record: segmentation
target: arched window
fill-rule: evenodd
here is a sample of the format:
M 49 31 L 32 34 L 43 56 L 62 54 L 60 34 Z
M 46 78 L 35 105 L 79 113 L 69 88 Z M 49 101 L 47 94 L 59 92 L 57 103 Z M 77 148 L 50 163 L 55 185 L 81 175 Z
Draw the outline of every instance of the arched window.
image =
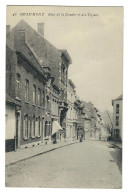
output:
M 49 122 L 45 121 L 45 125 L 44 136 L 45 138 L 47 135 L 47 129 L 48 123 Z
M 19 98 L 20 98 L 20 86 L 21 78 L 20 74 L 17 74 L 16 85 L 16 97 Z
M 43 91 L 42 99 L 43 98 L 42 100 L 43 102 L 43 107 L 45 107 L 45 92 Z
M 35 116 L 33 114 L 32 121 L 31 133 L 31 137 L 34 138 L 35 136 Z
M 39 87 L 38 90 L 38 106 L 41 106 L 41 91 Z
M 49 113 L 50 109 L 50 100 L 48 95 L 46 99 L 47 99 L 47 110 Z
M 28 117 L 27 113 L 25 116 L 24 114 L 24 124 L 23 128 L 24 134 L 24 139 L 28 139 L 28 135 L 29 131 L 28 133 L 29 129 Z
M 51 136 L 51 122 L 49 122 L 49 134 L 47 135 Z
M 40 138 L 41 134 L 41 128 L 40 117 L 38 117 L 38 135 Z

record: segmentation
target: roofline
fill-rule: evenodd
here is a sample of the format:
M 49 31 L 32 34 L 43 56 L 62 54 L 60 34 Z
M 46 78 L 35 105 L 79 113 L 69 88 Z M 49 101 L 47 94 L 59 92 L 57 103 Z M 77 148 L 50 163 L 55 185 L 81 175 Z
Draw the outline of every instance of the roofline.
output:
M 47 82 L 47 79 L 43 73 L 44 73 L 46 72 L 41 73 L 43 72 L 39 71 L 28 59 L 21 53 L 22 52 L 16 51 L 16 55 L 17 54 L 22 58 L 26 60 L 28 63 L 29 61 L 29 63 L 35 71 L 39 73 L 45 82 L 46 80 Z
M 72 80 L 70 79 L 68 79 L 68 80 L 70 84 L 71 86 L 72 84 L 73 89 L 76 88 L 76 87 Z
M 112 105 L 113 107 L 113 102 L 116 101 L 121 101 L 123 99 L 119 99 L 115 100 L 112 100 Z
M 117 97 L 116 99 L 112 99 L 112 105 L 113 107 L 113 102 L 116 101 L 123 100 L 123 97 L 120 98 L 122 99 L 117 99 L 121 96 Z

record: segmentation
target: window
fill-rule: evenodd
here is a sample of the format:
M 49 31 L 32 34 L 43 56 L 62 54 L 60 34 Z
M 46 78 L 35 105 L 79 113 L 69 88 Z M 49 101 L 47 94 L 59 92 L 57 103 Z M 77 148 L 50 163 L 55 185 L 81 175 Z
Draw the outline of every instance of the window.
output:
M 25 80 L 25 101 L 28 102 L 29 100 L 29 81 L 27 80 Z
M 67 83 L 68 74 L 66 70 L 66 72 L 66 85 Z
M 45 124 L 44 137 L 48 136 L 47 135 L 47 130 L 48 124 L 46 120 Z
M 28 138 L 30 136 L 31 126 L 31 117 L 29 115 L 28 120 Z
M 43 107 L 45 107 L 45 92 L 43 90 L 43 98 L 42 96 L 43 100 Z
M 116 116 L 115 125 L 118 126 L 119 126 L 119 116 Z
M 47 111 L 50 112 L 50 100 L 48 95 L 47 98 Z
M 35 106 L 36 102 L 36 87 L 37 86 L 33 85 L 33 103 Z
M 29 135 L 30 125 L 30 116 L 29 118 L 27 114 L 25 115 L 24 116 L 24 128 L 23 126 L 24 134 L 24 139 L 28 139 Z
M 36 117 L 35 124 L 35 136 L 38 136 L 38 117 Z
M 38 105 L 41 106 L 41 91 L 42 90 L 38 89 Z
M 72 104 L 72 99 L 73 95 L 71 92 L 71 102 Z
M 119 104 L 116 104 L 116 114 L 120 113 L 119 112 Z
M 16 83 L 16 97 L 19 98 L 20 98 L 20 74 L 17 74 Z
M 44 120 L 43 116 L 41 120 L 41 124 L 40 127 L 41 125 L 40 130 L 40 136 L 42 131 L 42 136 L 44 136 L 44 132 L 43 134 L 44 130 Z
M 38 117 L 38 137 L 42 136 L 41 135 L 41 128 L 40 117 Z
M 36 117 L 35 131 L 36 136 L 35 134 L 35 136 L 40 137 L 41 135 L 41 130 L 40 121 L 40 117 Z
M 35 116 L 33 114 L 32 120 L 32 124 L 31 133 L 31 137 L 34 138 L 35 136 Z
M 48 135 L 51 136 L 51 122 L 49 122 L 49 131 Z

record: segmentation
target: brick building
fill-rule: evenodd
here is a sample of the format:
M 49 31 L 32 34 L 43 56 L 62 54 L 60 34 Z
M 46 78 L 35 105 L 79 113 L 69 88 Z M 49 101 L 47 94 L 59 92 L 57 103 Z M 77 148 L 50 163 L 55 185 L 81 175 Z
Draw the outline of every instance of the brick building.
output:
M 85 140 L 85 121 L 84 123 L 85 114 L 83 110 L 84 107 L 82 102 L 78 97 L 74 103 L 75 108 L 77 112 L 77 139 L 80 139 L 81 135 Z
M 84 101 L 82 101 L 84 108 L 83 106 L 83 111 L 85 115 L 84 118 L 83 122 L 85 133 L 85 138 L 86 140 L 90 138 L 91 136 L 91 104 Z
M 21 121 L 20 125 L 17 130 L 18 130 L 18 141 L 17 148 L 23 148 L 31 146 L 38 145 L 42 143 L 47 144 L 52 142 L 54 135 L 60 141 L 64 140 L 66 136 L 66 116 L 68 108 L 67 99 L 67 90 L 68 68 L 71 62 L 71 58 L 66 50 L 60 50 L 56 48 L 43 37 L 44 33 L 44 24 L 40 22 L 37 26 L 37 31 L 36 31 L 24 21 L 22 19 L 15 27 L 10 30 L 10 25 L 7 26 L 7 38 L 6 61 L 6 89 L 10 96 L 20 103 L 21 108 L 19 116 L 19 120 Z
M 19 124 L 16 129 L 18 135 L 17 139 L 18 143 L 17 144 L 17 148 L 23 148 L 31 146 L 38 145 L 44 140 L 45 134 L 48 136 L 50 135 L 50 127 L 51 117 L 45 114 L 47 110 L 45 106 L 49 107 L 48 106 L 47 97 L 48 96 L 47 91 L 47 83 L 49 79 L 37 61 L 32 52 L 25 42 L 25 32 L 17 32 L 14 38 L 15 46 L 14 44 L 15 53 L 13 50 L 14 58 L 11 57 L 12 50 L 8 47 L 6 51 L 7 55 L 6 64 L 6 73 L 7 71 L 6 78 L 6 89 L 9 95 L 11 95 L 15 100 L 19 102 L 21 107 L 18 116 Z M 45 120 L 46 120 L 49 125 L 45 126 Z M 10 63 L 10 57 L 12 61 Z M 12 69 L 12 71 L 9 70 Z M 49 109 L 50 112 L 50 106 Z M 8 39 L 7 42 L 8 44 Z

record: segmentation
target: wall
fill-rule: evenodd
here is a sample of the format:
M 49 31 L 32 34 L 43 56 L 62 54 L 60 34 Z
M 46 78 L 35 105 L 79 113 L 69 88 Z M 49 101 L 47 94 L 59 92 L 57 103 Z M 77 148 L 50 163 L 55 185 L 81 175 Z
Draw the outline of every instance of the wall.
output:
M 6 143 L 5 141 L 6 145 L 6 151 L 14 151 L 15 147 L 15 140 L 14 138 L 16 129 L 16 125 L 15 110 L 15 106 L 10 104 L 6 104 L 6 130 L 5 135 Z
M 20 65 L 19 62 L 16 67 L 16 73 L 20 74 L 20 91 L 21 89 L 20 97 L 19 101 L 21 102 L 21 135 L 20 144 L 22 145 L 30 143 L 39 141 L 43 141 L 44 135 L 44 126 L 43 126 L 45 119 L 42 118 L 45 117 L 45 108 L 46 108 L 43 104 L 43 91 L 46 93 L 45 89 L 46 85 L 40 81 L 36 75 L 36 74 L 33 73 L 31 69 L 26 69 L 23 65 L 24 61 L 20 61 Z M 30 116 L 30 120 L 32 121 L 32 116 L 39 117 L 40 115 L 41 129 L 41 135 L 40 137 L 36 136 L 35 138 L 31 138 L 31 130 L 29 131 L 29 135 L 28 139 L 24 139 L 23 136 L 23 127 L 24 115 L 26 114 Z M 26 78 L 29 82 L 29 99 L 27 103 L 25 100 L 25 82 Z M 33 102 L 33 83 L 36 87 L 36 102 L 34 105 Z M 41 106 L 38 105 L 38 87 L 41 91 Z M 45 100 L 45 106 L 46 104 L 46 98 Z M 51 118 L 48 119 L 51 121 Z
M 113 101 L 113 137 L 114 135 L 114 131 L 115 129 L 119 129 L 120 132 L 119 136 L 120 134 L 121 141 L 122 139 L 122 100 L 115 100 L 117 101 Z M 116 126 L 115 121 L 116 123 L 116 116 L 119 116 L 119 126 Z M 116 104 L 119 104 L 120 109 L 119 107 L 119 113 L 116 113 Z
M 58 117 L 59 115 L 59 92 L 52 87 L 52 93 L 51 106 L 51 114 Z
M 66 136 L 67 141 L 68 140 L 72 140 L 71 141 L 76 138 L 77 134 L 76 129 L 77 131 L 76 127 L 76 123 L 75 125 L 77 118 L 77 112 L 74 107 L 74 103 L 76 98 L 76 94 L 74 90 L 74 88 L 70 83 L 68 80 L 67 91 L 67 101 L 68 105 L 67 120 Z
M 14 35 L 15 31 L 20 30 L 25 30 L 26 32 L 26 40 L 29 45 L 30 45 L 33 50 L 33 51 L 36 55 L 38 59 L 42 65 L 43 66 L 47 66 L 51 67 L 51 72 L 52 74 L 55 78 L 55 82 L 58 86 L 59 84 L 59 78 L 60 74 L 59 69 L 59 65 L 61 61 L 60 58 L 60 51 L 47 40 L 42 36 L 35 30 L 24 21 L 22 20 L 13 28 L 11 32 L 10 37 L 12 41 L 13 42 L 14 38 Z M 12 44 L 13 48 L 14 47 L 13 43 Z
M 6 49 L 6 90 L 9 95 L 14 98 L 15 98 L 15 79 L 16 71 L 17 57 L 14 51 L 7 46 Z

